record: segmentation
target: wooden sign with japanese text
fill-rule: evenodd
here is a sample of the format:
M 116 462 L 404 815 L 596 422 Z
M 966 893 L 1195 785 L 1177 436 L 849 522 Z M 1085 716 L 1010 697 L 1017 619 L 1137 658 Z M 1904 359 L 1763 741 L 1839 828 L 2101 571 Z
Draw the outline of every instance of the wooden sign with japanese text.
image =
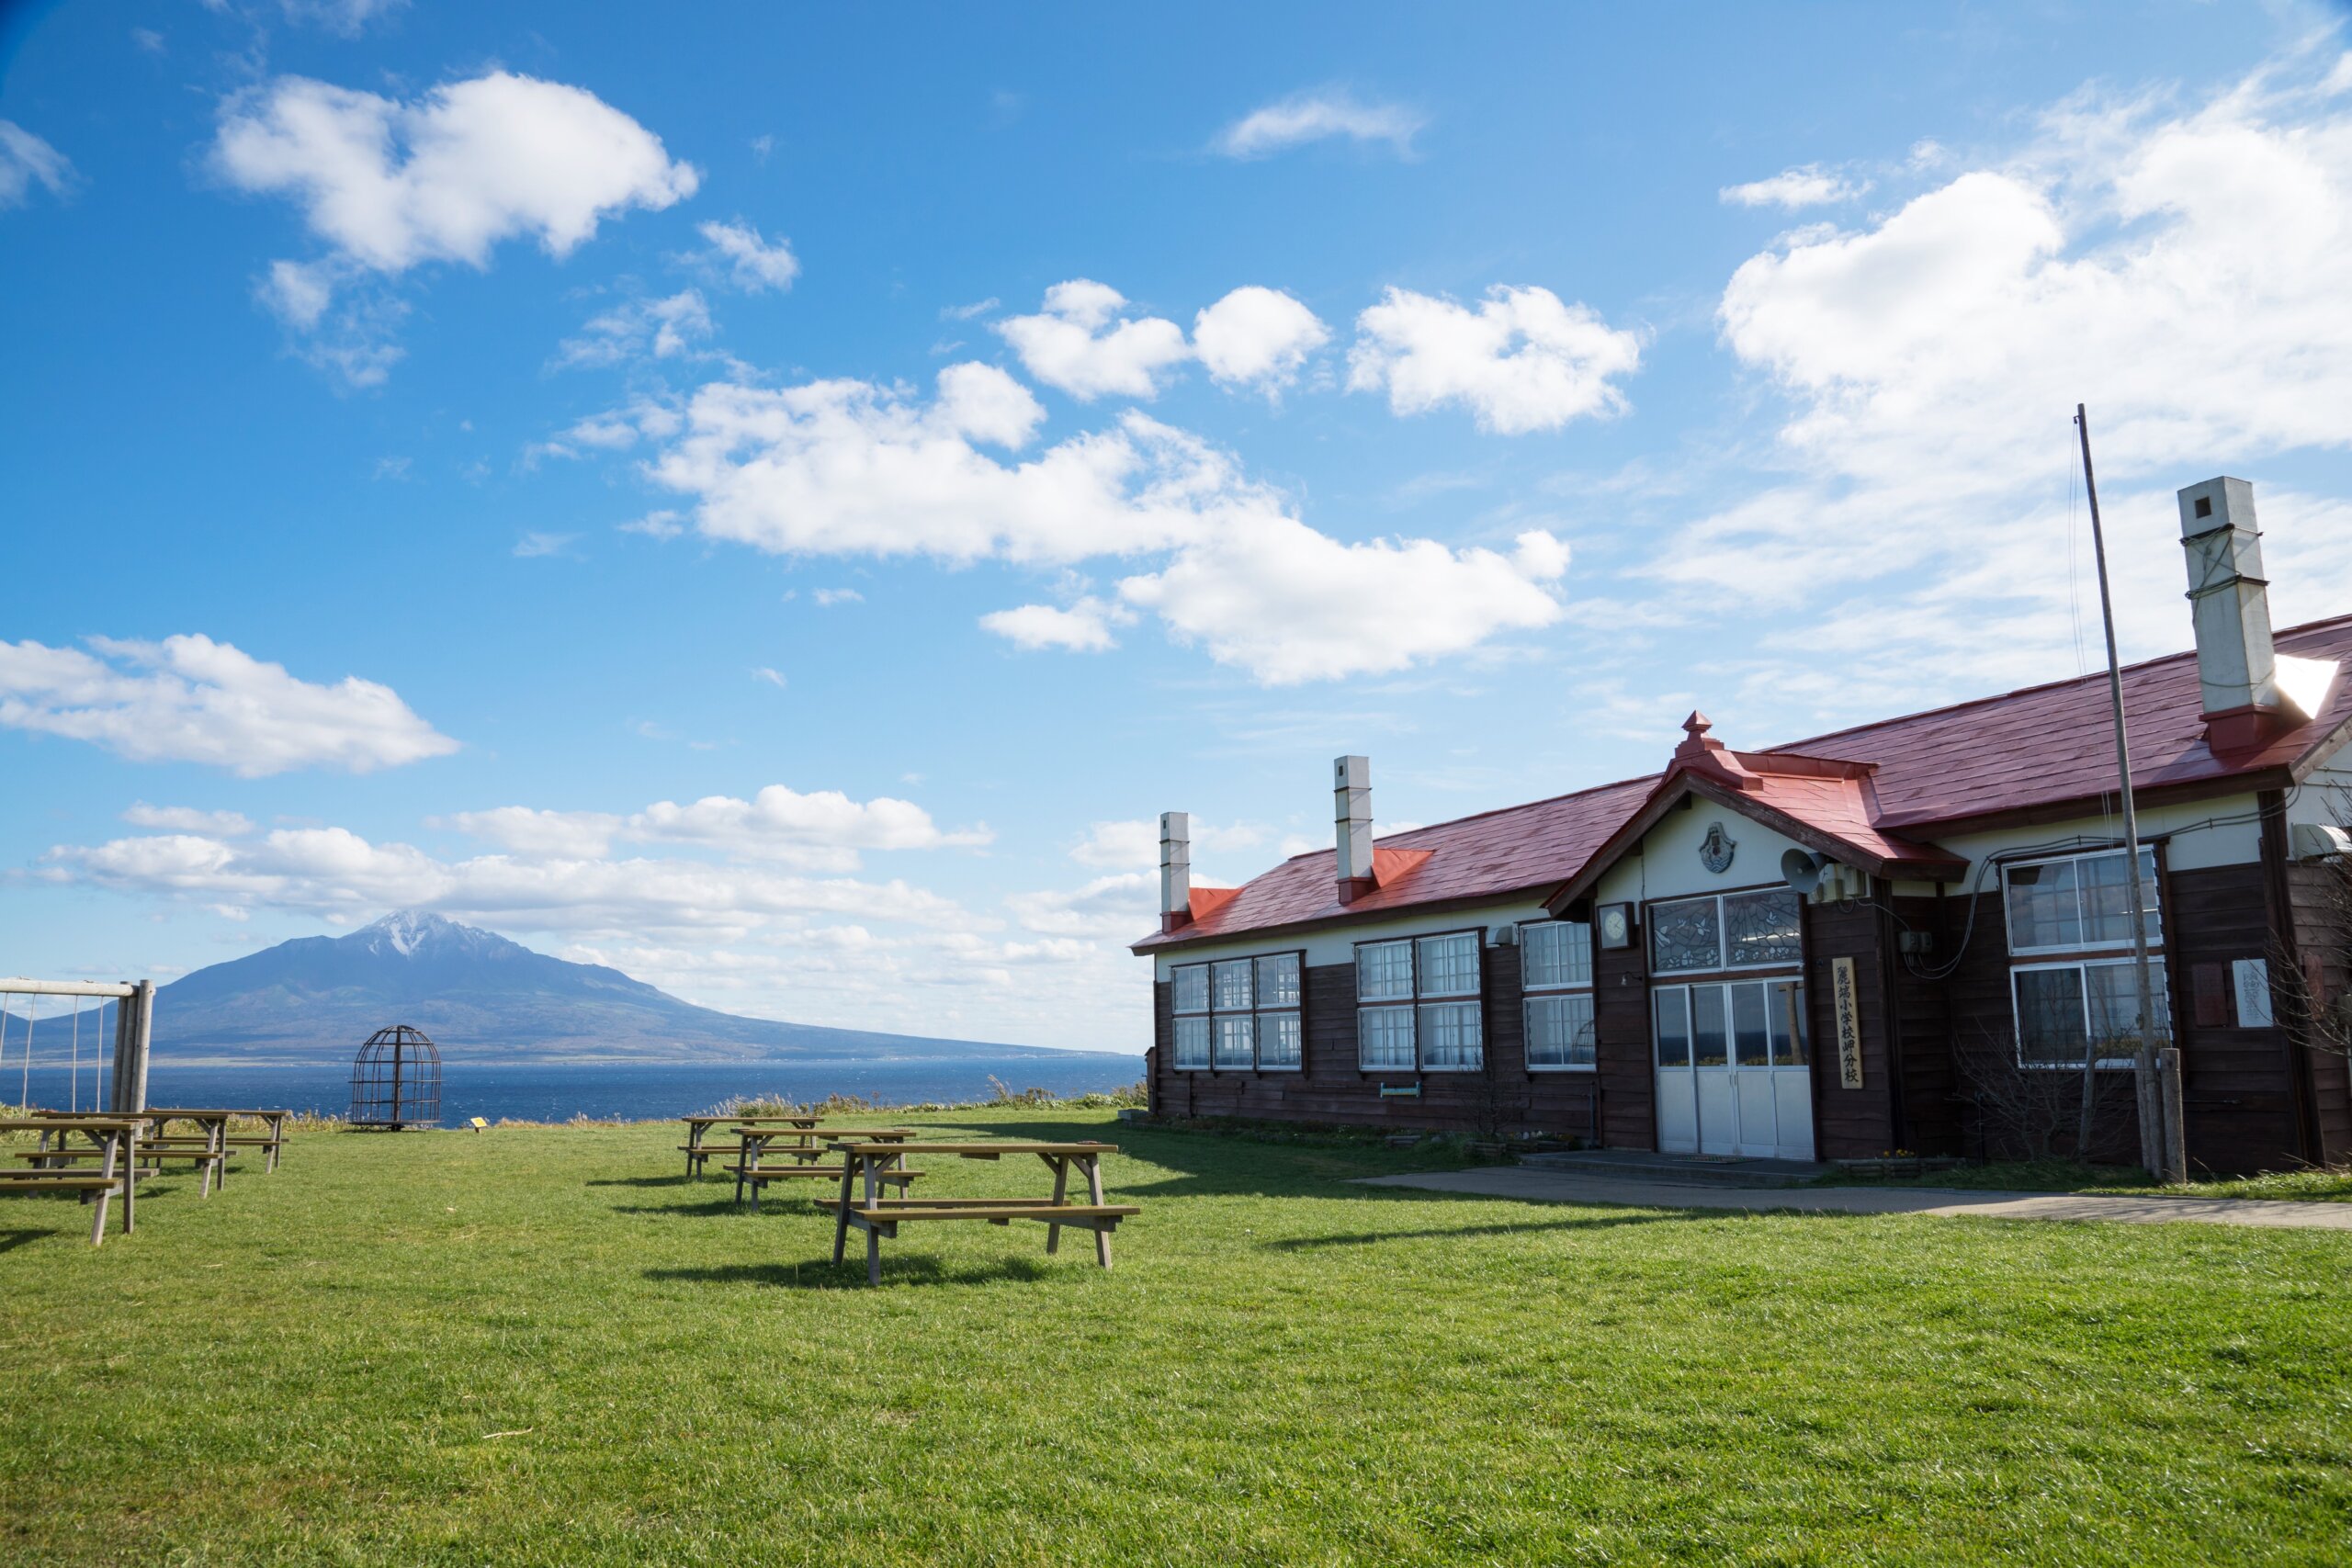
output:
M 1850 957 L 1838 957 L 1832 961 L 1832 991 L 1838 1057 L 1841 1087 L 1851 1089 L 1861 1089 L 1864 1083 L 1855 963 Z

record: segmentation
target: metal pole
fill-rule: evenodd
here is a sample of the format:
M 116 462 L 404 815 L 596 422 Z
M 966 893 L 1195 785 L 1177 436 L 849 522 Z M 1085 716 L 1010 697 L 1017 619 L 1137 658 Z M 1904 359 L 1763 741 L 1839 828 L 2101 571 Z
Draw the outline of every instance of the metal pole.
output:
M 2127 732 L 2100 514 L 2094 479 L 2086 407 L 2078 403 L 2076 414 L 2106 640 L 2120 790 L 2127 852 L 2128 906 L 2133 946 L 2140 1040 L 2134 1066 L 2143 1165 L 2163 1180 L 2179 1179 L 2165 1153 L 2175 1142 L 2165 1130 L 2165 1105 L 2157 1086 L 2154 1001 L 2143 906 L 2139 843 Z M 2087 1158 L 2093 1111 L 2091 1094 L 2098 1042 L 2086 1039 L 2083 1103 L 2078 1132 L 2077 1157 Z

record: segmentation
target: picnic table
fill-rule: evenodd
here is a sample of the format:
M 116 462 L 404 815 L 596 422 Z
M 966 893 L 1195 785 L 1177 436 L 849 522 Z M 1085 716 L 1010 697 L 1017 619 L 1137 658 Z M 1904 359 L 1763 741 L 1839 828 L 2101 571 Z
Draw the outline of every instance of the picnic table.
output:
M 737 1176 L 736 1201 L 741 1204 L 748 1186 L 754 1212 L 758 1210 L 761 1189 L 769 1180 L 826 1179 L 842 1174 L 842 1167 L 816 1164 L 830 1145 L 847 1140 L 883 1144 L 903 1143 L 914 1135 L 907 1129 L 820 1129 L 810 1126 L 775 1127 L 761 1123 L 733 1127 L 740 1139 L 738 1162 L 721 1168 Z M 889 1167 L 878 1179 L 903 1190 L 920 1173 Z M 771 1144 L 786 1139 L 793 1141 L 775 1153 L 789 1156 L 794 1164 L 767 1165 Z
M 707 1159 L 720 1150 L 706 1146 L 705 1139 L 710 1127 L 722 1122 L 736 1124 L 772 1122 L 812 1127 L 822 1118 L 815 1113 L 796 1112 L 756 1115 L 735 1113 L 699 1113 L 682 1118 L 687 1128 L 687 1142 L 678 1147 L 686 1156 L 686 1174 L 699 1177 Z
M 1068 1226 L 1094 1232 L 1099 1266 L 1111 1268 L 1110 1235 L 1121 1219 L 1141 1213 L 1140 1206 L 1106 1204 L 1099 1166 L 1101 1156 L 1118 1153 L 1117 1146 L 1099 1142 L 873 1142 L 838 1145 L 843 1162 L 839 1200 L 819 1200 L 837 1213 L 833 1262 L 843 1261 L 848 1231 L 854 1225 L 866 1233 L 868 1284 L 880 1284 L 880 1239 L 896 1237 L 899 1224 L 933 1220 L 984 1220 L 1002 1226 L 1015 1219 L 1041 1221 L 1048 1225 L 1046 1253 L 1057 1253 L 1061 1228 Z M 881 1196 L 884 1171 L 904 1169 L 907 1156 L 943 1155 L 971 1160 L 997 1160 L 1008 1155 L 1035 1155 L 1054 1175 L 1053 1195 L 1045 1199 L 1009 1198 L 922 1199 Z M 1074 1167 L 1086 1179 L 1088 1202 L 1068 1201 L 1069 1179 Z
M 96 1201 L 91 1245 L 103 1245 L 108 1201 L 119 1190 L 123 1199 L 123 1234 L 130 1235 L 135 1224 L 135 1148 L 143 1122 L 132 1116 L 81 1115 L 67 1113 L 0 1119 L 0 1132 L 31 1131 L 40 1134 L 40 1145 L 29 1169 L 0 1171 L 0 1191 L 77 1191 Z M 70 1163 L 87 1153 L 101 1159 L 101 1169 L 91 1174 Z M 87 1152 L 68 1147 L 68 1134 L 80 1134 L 95 1146 Z
M 265 1151 L 265 1174 L 277 1169 L 285 1139 L 285 1125 L 294 1113 L 288 1109 L 250 1108 L 150 1108 L 142 1113 L 155 1127 L 155 1135 L 145 1142 L 147 1146 L 185 1145 L 192 1140 L 164 1135 L 165 1124 L 175 1120 L 197 1121 L 224 1154 L 220 1175 L 225 1182 L 227 1149 L 255 1148 Z M 227 1122 L 239 1118 L 262 1121 L 267 1124 L 267 1134 L 255 1136 L 232 1136 Z

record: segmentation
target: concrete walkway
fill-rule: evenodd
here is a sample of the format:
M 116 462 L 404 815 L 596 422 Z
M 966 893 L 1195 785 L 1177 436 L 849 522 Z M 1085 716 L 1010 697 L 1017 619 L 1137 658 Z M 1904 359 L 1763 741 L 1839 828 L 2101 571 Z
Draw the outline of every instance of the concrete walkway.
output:
M 1488 1196 L 1522 1201 L 1645 1207 L 1873 1214 L 1900 1213 L 2047 1221 L 2141 1223 L 2181 1222 L 2352 1232 L 2352 1203 L 2097 1194 L 2039 1193 L 1877 1187 L 1744 1190 L 1692 1186 L 1511 1167 L 1493 1167 L 1457 1171 L 1362 1179 L 1362 1184 Z

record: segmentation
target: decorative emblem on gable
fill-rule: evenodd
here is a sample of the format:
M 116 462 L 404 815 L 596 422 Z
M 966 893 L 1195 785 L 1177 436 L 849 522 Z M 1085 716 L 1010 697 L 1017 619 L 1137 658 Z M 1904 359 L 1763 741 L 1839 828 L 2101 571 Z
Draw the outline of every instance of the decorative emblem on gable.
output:
M 1729 837 L 1721 819 L 1711 824 L 1699 847 L 1699 857 L 1708 872 L 1720 874 L 1727 871 L 1733 863 L 1737 843 Z

